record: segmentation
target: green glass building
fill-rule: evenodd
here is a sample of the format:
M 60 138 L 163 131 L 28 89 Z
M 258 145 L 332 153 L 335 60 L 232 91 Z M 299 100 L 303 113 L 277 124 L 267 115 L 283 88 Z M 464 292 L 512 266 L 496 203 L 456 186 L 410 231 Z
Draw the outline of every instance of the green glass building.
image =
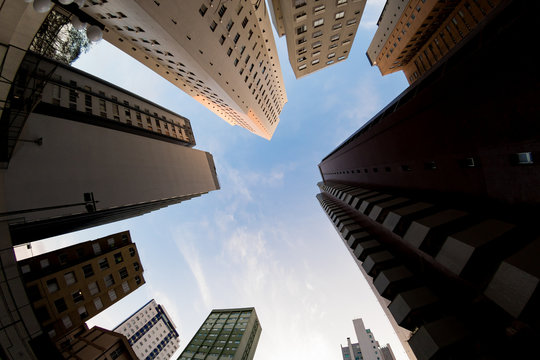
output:
M 181 354 L 178 360 L 190 360 L 194 359 L 215 360 L 253 360 L 258 341 L 262 330 L 254 307 L 249 308 L 225 309 L 213 309 L 198 331 Z

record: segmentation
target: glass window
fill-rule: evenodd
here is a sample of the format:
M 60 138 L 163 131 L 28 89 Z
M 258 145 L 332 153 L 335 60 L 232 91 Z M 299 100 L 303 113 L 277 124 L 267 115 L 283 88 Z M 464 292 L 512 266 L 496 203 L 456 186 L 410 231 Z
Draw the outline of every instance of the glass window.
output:
M 90 277 L 94 275 L 94 272 L 91 264 L 87 264 L 82 267 L 84 274 L 85 278 L 86 278 Z
M 69 316 L 70 315 L 67 315 L 62 318 L 63 325 L 64 325 L 66 329 L 71 327 L 72 326 L 72 322 Z
M 109 268 L 109 266 L 107 258 L 100 259 L 98 263 L 101 270 L 104 270 Z
M 99 287 L 97 283 L 95 281 L 88 284 L 88 288 L 91 295 L 95 295 L 95 294 L 99 293 Z
M 81 291 L 79 290 L 75 291 L 77 292 L 72 293 L 72 297 L 74 302 L 76 303 L 82 301 L 84 301 L 84 297 Z
M 115 282 L 113 276 L 111 274 L 104 276 L 104 280 L 106 287 L 109 287 L 115 284 Z
M 342 11 L 335 14 L 335 19 L 337 20 L 343 18 L 344 18 L 345 13 L 346 12 Z
M 58 283 L 55 277 L 52 279 L 46 281 L 47 288 L 49 293 L 53 293 L 57 291 L 58 291 L 59 287 L 58 288 Z
M 93 245 L 92 243 L 93 250 L 95 255 L 97 255 L 101 253 L 101 251 L 100 244 L 98 243 L 94 243 Z
M 54 304 L 55 306 L 58 312 L 58 313 L 62 313 L 63 311 L 67 310 L 67 306 L 65 301 L 64 298 L 60 298 L 56 300 L 55 299 Z
M 123 282 L 122 284 L 122 288 L 125 294 L 126 293 L 130 291 L 130 288 L 128 282 Z
M 85 306 L 84 305 L 80 307 L 79 306 L 78 311 L 79 315 L 81 319 L 85 319 L 89 316 Z
M 113 289 L 112 289 L 108 291 L 108 294 L 111 301 L 115 301 L 117 299 L 117 295 L 115 290 Z
M 75 283 L 76 282 L 76 278 L 74 272 L 72 271 L 64 274 L 64 278 L 66 282 L 67 285 L 70 285 Z
M 119 253 L 114 254 L 114 259 L 116 264 L 118 264 L 122 262 L 123 262 L 123 258 L 121 252 L 117 252 Z
M 42 269 L 43 269 L 49 266 L 49 260 L 47 259 L 44 259 L 40 260 L 40 265 Z
M 124 267 L 119 270 L 119 274 L 121 279 L 124 279 L 128 277 L 128 272 L 126 267 Z
M 93 302 L 94 302 L 94 307 L 95 305 L 96 310 L 101 310 L 99 309 L 103 308 L 103 304 L 100 297 L 96 297 L 98 298 L 95 298 Z

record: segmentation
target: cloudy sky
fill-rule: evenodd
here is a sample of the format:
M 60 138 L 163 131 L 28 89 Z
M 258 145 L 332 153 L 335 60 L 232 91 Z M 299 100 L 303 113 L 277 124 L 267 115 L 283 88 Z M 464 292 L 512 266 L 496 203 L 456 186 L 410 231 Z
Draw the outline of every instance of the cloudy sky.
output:
M 211 152 L 214 157 L 222 190 L 139 217 L 35 243 L 32 250 L 35 254 L 129 229 L 140 253 L 146 284 L 138 290 L 89 321 L 89 326 L 96 325 L 111 329 L 152 298 L 164 305 L 178 329 L 182 345 L 174 357 L 178 356 L 213 308 L 255 306 L 263 331 L 256 352 L 255 360 L 311 359 L 316 360 L 341 359 L 339 346 L 349 337 L 354 338 L 352 319 L 362 317 L 381 344 L 390 342 L 398 359 L 407 358 L 383 313 L 357 267 L 315 197 L 320 176 L 317 166 L 320 160 L 407 87 L 406 80 L 401 73 L 382 77 L 377 68 L 370 68 L 365 52 L 376 29 L 376 22 L 384 4 L 384 0 L 369 0 L 348 60 L 298 80 L 294 78 L 286 53 L 285 38 L 276 39 L 289 102 L 285 105 L 274 138 L 269 142 L 239 127 L 232 127 L 181 91 L 104 41 L 97 44 L 74 64 L 79 68 L 142 96 L 190 119 L 199 149 Z

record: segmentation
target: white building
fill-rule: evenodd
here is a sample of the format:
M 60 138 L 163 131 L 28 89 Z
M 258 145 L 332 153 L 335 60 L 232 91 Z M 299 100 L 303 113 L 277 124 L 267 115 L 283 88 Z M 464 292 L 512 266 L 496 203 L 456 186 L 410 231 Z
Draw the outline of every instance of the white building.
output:
M 164 308 L 153 299 L 146 304 L 117 327 L 113 331 L 120 333 L 126 336 L 135 353 L 139 359 L 144 360 L 159 359 L 168 360 L 179 347 L 180 340 L 174 324 Z
M 231 1 L 201 0 L 185 1 L 150 1 L 116 0 L 112 1 L 88 1 L 82 10 L 105 26 L 104 39 L 111 43 L 162 76 L 232 125 L 239 125 L 266 139 L 271 138 L 279 121 L 279 115 L 287 99 L 269 16 L 264 1 L 235 0 Z
M 320 1 L 304 0 L 272 0 L 271 8 L 274 25 L 279 36 L 286 36 L 289 60 L 296 78 L 299 78 L 344 60 L 348 57 L 354 38 L 366 4 L 366 0 L 324 0 Z
M 352 344 L 350 338 L 347 338 L 347 346 L 341 348 L 342 352 L 343 360 L 396 360 L 389 344 L 381 348 L 370 329 L 366 329 L 362 320 L 363 319 L 354 319 L 353 324 L 358 342 Z

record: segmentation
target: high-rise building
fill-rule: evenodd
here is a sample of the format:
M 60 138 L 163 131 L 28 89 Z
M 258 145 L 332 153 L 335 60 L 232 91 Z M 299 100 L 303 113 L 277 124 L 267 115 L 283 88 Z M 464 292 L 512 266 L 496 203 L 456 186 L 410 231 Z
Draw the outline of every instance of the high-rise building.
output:
M 353 324 L 357 339 L 357 343 L 351 343 L 350 338 L 347 338 L 347 346 L 341 347 L 342 351 L 343 360 L 396 360 L 389 344 L 384 347 L 381 347 L 370 329 L 366 329 L 363 323 L 362 319 L 354 319 Z
M 507 2 L 503 0 L 477 0 L 473 1 L 461 0 L 442 1 L 436 0 L 388 0 L 377 23 L 378 28 L 372 41 L 367 51 L 367 56 L 371 64 L 378 67 L 383 76 L 398 71 L 403 70 L 409 83 L 413 83 L 445 57 L 466 38 L 480 29 L 485 21 L 489 21 L 498 6 Z
M 463 359 L 494 358 L 516 358 L 535 351 L 533 346 L 540 338 L 538 314 L 540 234 L 535 218 L 539 211 L 540 197 L 540 174 L 536 157 L 540 153 L 537 98 L 540 94 L 537 84 L 538 68 L 530 55 L 515 56 L 515 50 L 525 47 L 535 24 L 530 2 L 513 1 L 446 61 L 440 64 L 399 96 L 372 119 L 322 160 L 319 167 L 322 178 L 318 199 L 370 285 L 380 297 L 389 302 L 386 312 L 396 324 L 413 332 L 408 342 L 418 359 L 458 358 Z
M 39 100 L 23 123 L 8 131 L 10 135 L 19 131 L 8 167 L 3 173 L 6 209 L 3 216 L 8 216 L 13 243 L 18 244 L 139 215 L 190 199 L 220 188 L 212 155 L 206 152 L 191 148 L 195 143 L 189 120 L 143 98 L 74 68 L 28 53 L 15 80 L 11 95 L 14 105 L 2 115 L 13 118 L 8 124 L 16 124 L 27 107 L 26 99 L 34 93 L 39 93 Z M 39 84 L 45 84 L 41 91 Z
M 139 61 L 194 98 L 231 125 L 238 125 L 268 140 L 272 137 L 278 123 L 280 114 L 287 98 L 268 12 L 264 1 L 245 1 L 226 2 L 207 0 L 176 2 L 143 2 L 130 0 L 87 2 L 82 10 L 104 26 L 104 39 Z
M 139 359 L 156 359 L 160 360 L 169 359 L 179 347 L 180 341 L 179 336 L 174 324 L 162 305 L 159 304 L 153 299 L 146 304 L 137 311 L 112 331 L 125 335 L 130 345 Z
M 23 282 L 33 309 L 43 331 L 61 350 L 69 346 L 71 340 L 86 329 L 84 322 L 104 310 L 144 284 L 143 270 L 136 246 L 131 239 L 129 230 L 95 240 L 85 242 L 22 260 L 18 264 L 23 275 Z
M 90 360 L 112 359 L 121 360 L 138 360 L 139 358 L 134 352 L 125 336 L 119 333 L 104 329 L 100 327 L 95 326 L 89 329 L 85 326 L 86 330 L 71 341 L 70 346 L 63 349 L 62 354 L 63 358 L 67 360 L 77 360 L 81 359 Z
M 254 307 L 250 308 L 244 308 L 212 310 L 210 314 L 181 354 L 178 360 L 193 360 L 197 359 L 218 360 L 253 360 L 256 349 L 262 330 Z
M 272 17 L 277 33 L 281 36 L 286 36 L 289 61 L 296 77 L 299 78 L 345 60 L 348 56 L 367 0 L 326 0 L 314 2 L 303 0 L 271 0 Z

